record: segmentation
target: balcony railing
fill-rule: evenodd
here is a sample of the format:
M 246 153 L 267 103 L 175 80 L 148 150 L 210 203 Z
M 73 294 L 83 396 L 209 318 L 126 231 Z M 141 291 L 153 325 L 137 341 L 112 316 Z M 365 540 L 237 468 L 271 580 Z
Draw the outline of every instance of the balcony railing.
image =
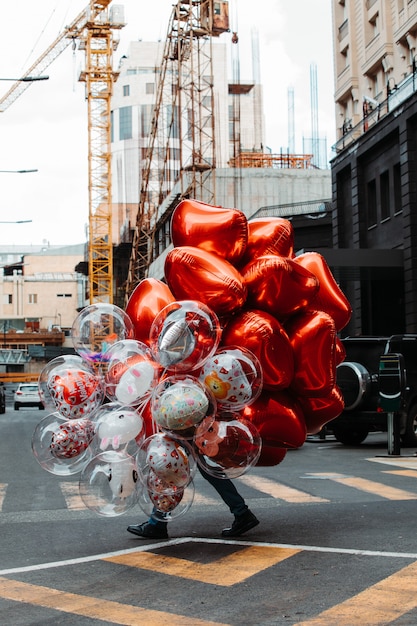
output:
M 369 104 L 370 100 L 364 102 L 362 120 L 353 127 L 345 121 L 341 129 L 342 135 L 338 141 L 331 147 L 334 152 L 338 153 L 350 145 L 373 126 L 407 99 L 417 90 L 417 68 L 415 65 L 412 73 L 408 76 L 397 86 L 387 88 L 387 98 L 383 101 L 377 103 Z
M 349 31 L 349 22 L 347 18 L 341 25 L 339 28 L 338 38 L 339 42 L 341 41 L 348 35 Z

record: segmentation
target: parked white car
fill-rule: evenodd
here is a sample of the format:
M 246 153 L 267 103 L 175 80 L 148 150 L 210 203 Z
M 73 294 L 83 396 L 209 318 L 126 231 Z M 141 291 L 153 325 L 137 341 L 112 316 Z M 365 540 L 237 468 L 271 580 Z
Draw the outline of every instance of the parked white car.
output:
M 43 410 L 44 406 L 40 398 L 38 387 L 37 383 L 20 383 L 14 394 L 14 410 L 18 410 L 22 407 L 37 407 L 41 410 Z

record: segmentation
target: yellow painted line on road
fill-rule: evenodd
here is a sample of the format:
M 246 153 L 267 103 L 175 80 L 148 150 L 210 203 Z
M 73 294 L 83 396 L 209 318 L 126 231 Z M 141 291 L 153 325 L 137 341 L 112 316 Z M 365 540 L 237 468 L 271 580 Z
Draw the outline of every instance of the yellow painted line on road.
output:
M 327 499 L 311 495 L 311 494 L 292 488 L 269 479 L 261 478 L 257 476 L 245 476 L 238 479 L 248 486 L 262 492 L 266 493 L 271 496 L 292 503 L 325 503 L 330 501 Z
M 280 548 L 274 548 L 259 546 L 251 546 L 210 563 L 201 563 L 179 558 L 144 552 L 115 556 L 104 560 L 119 564 L 192 580 L 228 587 L 239 583 L 276 564 L 302 551 L 298 549 Z
M 417 607 L 416 581 L 417 573 L 417 563 L 412 563 L 411 565 L 388 577 L 355 596 L 323 612 L 314 618 L 296 624 L 293 626 L 328 626 L 332 624 L 339 626 L 386 626 Z
M 413 500 L 417 499 L 417 494 L 404 490 L 388 486 L 378 482 L 356 477 L 340 475 L 340 478 L 335 475 L 331 479 L 331 480 L 340 484 L 382 497 L 389 500 Z
M 79 484 L 74 482 L 61 482 L 60 484 L 61 490 L 66 502 L 67 508 L 73 510 L 81 510 L 87 508 L 83 501 L 80 495 L 79 488 Z
M 146 609 L 139 607 L 87 596 L 62 591 L 42 586 L 25 583 L 4 578 L 0 578 L 0 598 L 55 610 L 73 615 L 77 615 L 125 626 L 138 626 L 138 624 L 146 624 L 146 626 L 229 626 L 218 622 L 202 620 L 192 617 L 188 617 L 160 611 Z

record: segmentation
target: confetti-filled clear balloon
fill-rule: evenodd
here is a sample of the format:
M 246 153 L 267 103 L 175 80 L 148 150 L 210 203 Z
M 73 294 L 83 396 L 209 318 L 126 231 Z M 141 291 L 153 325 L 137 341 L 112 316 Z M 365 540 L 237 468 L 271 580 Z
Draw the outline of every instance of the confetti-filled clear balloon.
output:
M 108 350 L 108 364 L 105 379 L 107 396 L 112 400 L 125 405 L 136 406 L 148 398 L 153 388 L 158 381 L 159 367 L 153 359 L 150 349 L 144 343 L 134 340 L 125 340 L 114 343 Z
M 243 418 L 238 413 L 226 412 L 217 416 L 215 420 L 210 423 L 207 428 L 204 422 L 197 428 L 194 440 L 197 464 L 210 475 L 220 478 L 236 478 L 242 475 L 255 465 L 260 456 L 262 442 L 257 428 L 249 421 Z
M 103 402 L 105 395 L 104 380 L 92 368 L 90 364 L 77 355 L 63 355 L 51 360 L 41 371 L 38 381 L 39 392 L 44 405 L 54 411 L 57 410 L 63 416 L 69 419 L 77 419 L 91 415 Z
M 208 307 L 202 303 L 191 300 L 175 301 L 168 305 L 156 316 L 150 330 L 149 341 L 155 360 L 163 367 L 172 372 L 181 372 L 190 371 L 201 366 L 209 356 L 213 354 L 217 348 L 220 340 L 221 330 L 219 321 L 215 313 Z
M 252 403 L 260 395 L 262 388 L 262 369 L 258 359 L 252 352 L 244 348 L 232 346 L 221 349 L 206 361 L 198 375 L 200 381 L 209 388 L 215 397 L 219 408 L 230 410 L 238 410 Z
M 71 332 L 72 341 L 75 349 L 82 358 L 93 363 L 106 364 L 108 359 L 107 354 L 110 347 L 116 342 L 121 340 L 134 338 L 134 327 L 132 322 L 128 315 L 120 308 L 113 304 L 101 303 L 88 305 L 80 312 L 74 321 Z
M 149 487 L 149 476 L 153 475 L 161 480 L 167 488 L 171 487 L 175 490 L 182 489 L 191 481 L 195 473 L 196 465 L 193 450 L 189 442 L 176 440 L 164 433 L 157 433 L 145 439 L 137 454 L 137 461 L 139 476 L 145 487 Z
M 94 435 L 94 426 L 89 419 L 73 420 L 68 420 L 58 413 L 54 412 L 44 417 L 37 425 L 32 436 L 32 450 L 36 459 L 43 469 L 55 475 L 62 476 L 78 474 L 87 463 L 90 457 L 89 445 Z
M 137 504 L 139 496 L 137 467 L 134 458 L 124 453 L 113 451 L 107 451 L 94 456 L 83 469 L 80 478 L 79 489 L 82 500 L 89 509 L 102 516 L 111 517 L 122 515 L 132 508 Z
M 123 451 L 131 455 L 135 454 L 145 438 L 145 424 L 143 419 L 139 413 L 132 407 L 128 406 L 123 406 L 117 403 L 106 403 L 96 411 L 93 417 L 96 433 L 94 439 L 91 444 L 95 454 L 108 450 Z
M 210 390 L 206 387 L 195 377 L 184 375 L 173 375 L 161 380 L 154 390 L 151 401 L 151 409 L 153 420 L 163 430 L 185 439 L 192 438 L 196 427 L 203 419 L 214 415 L 216 410 L 216 403 Z
M 156 478 L 154 482 L 150 481 L 148 489 L 142 489 L 139 495 L 139 505 L 142 510 L 148 517 L 152 517 L 156 521 L 168 522 L 177 519 L 189 511 L 194 499 L 195 490 L 193 480 L 184 489 L 178 488 L 176 490 L 171 487 L 166 487 L 160 479 Z

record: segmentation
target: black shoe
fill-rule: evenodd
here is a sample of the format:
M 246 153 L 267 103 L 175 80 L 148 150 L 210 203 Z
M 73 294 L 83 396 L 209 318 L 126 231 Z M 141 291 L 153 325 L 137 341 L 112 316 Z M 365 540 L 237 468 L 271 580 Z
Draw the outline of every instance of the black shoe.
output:
M 148 522 L 143 523 L 138 525 L 132 525 L 128 526 L 127 531 L 136 535 L 140 537 L 146 538 L 157 539 L 168 539 L 168 534 L 167 529 L 165 525 L 159 526 L 161 525 L 152 524 Z
M 222 537 L 234 537 L 239 536 L 258 525 L 259 521 L 253 513 L 249 510 L 243 514 L 239 516 L 235 516 L 235 520 L 230 528 L 227 528 L 222 531 Z

